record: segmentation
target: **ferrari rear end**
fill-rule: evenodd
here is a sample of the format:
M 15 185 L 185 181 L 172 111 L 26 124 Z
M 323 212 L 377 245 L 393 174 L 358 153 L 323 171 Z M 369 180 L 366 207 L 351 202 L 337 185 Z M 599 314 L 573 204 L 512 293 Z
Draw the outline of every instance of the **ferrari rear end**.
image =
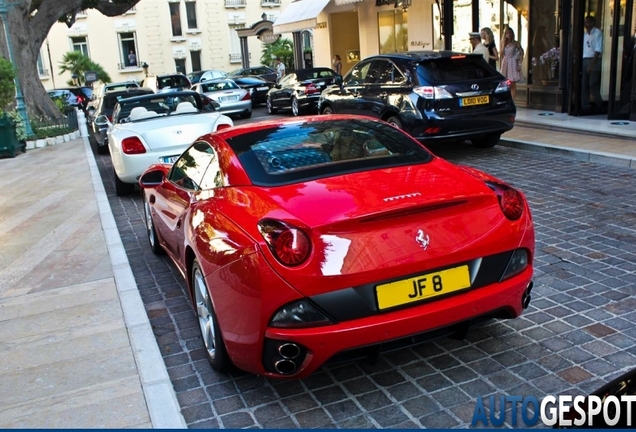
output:
M 483 317 L 516 318 L 530 302 L 535 235 L 530 210 L 524 195 L 506 183 L 480 171 L 454 165 L 432 155 L 411 137 L 383 123 L 358 117 L 330 116 L 329 120 L 305 121 L 297 129 L 290 123 L 270 130 L 244 134 L 237 127 L 224 138 L 235 151 L 254 184 L 228 188 L 220 198 L 215 209 L 230 220 L 241 220 L 241 229 L 257 243 L 253 252 L 242 260 L 236 261 L 210 277 L 210 286 L 218 286 L 234 278 L 226 295 L 217 296 L 217 312 L 228 353 L 238 368 L 273 377 L 305 377 L 334 357 L 353 351 L 367 350 L 394 341 L 412 341 L 444 329 L 464 331 L 469 323 Z M 250 206 L 236 206 L 237 196 Z M 241 320 L 236 315 L 236 304 L 241 304 Z M 338 149 L 341 140 L 348 144 Z

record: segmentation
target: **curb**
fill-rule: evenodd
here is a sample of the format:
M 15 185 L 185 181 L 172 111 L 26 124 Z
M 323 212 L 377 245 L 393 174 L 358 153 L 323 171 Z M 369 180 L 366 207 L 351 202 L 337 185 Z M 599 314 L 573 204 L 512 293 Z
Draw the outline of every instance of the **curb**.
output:
M 156 429 L 186 429 L 187 425 L 182 415 L 178 401 L 140 295 L 110 206 L 88 138 L 82 137 L 97 202 L 103 232 L 105 237 L 115 281 L 132 349 L 137 366 L 152 426 Z
M 636 159 L 627 156 L 623 156 L 605 152 L 576 149 L 569 147 L 556 146 L 551 144 L 503 138 L 497 143 L 502 146 L 543 153 L 576 159 L 582 161 L 622 167 L 636 169 Z

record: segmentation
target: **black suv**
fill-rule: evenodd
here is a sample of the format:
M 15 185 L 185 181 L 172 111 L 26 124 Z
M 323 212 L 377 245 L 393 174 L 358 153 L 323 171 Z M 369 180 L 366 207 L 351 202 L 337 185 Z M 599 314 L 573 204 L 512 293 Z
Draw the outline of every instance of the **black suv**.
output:
M 359 62 L 342 79 L 336 78 L 336 84 L 322 91 L 317 111 L 322 114 L 340 113 L 347 114 L 360 114 L 382 119 L 407 132 L 417 139 L 426 142 L 446 140 L 471 140 L 476 147 L 485 148 L 496 146 L 501 134 L 513 128 L 516 110 L 506 78 L 488 64 L 481 55 L 444 51 L 420 51 L 371 56 Z

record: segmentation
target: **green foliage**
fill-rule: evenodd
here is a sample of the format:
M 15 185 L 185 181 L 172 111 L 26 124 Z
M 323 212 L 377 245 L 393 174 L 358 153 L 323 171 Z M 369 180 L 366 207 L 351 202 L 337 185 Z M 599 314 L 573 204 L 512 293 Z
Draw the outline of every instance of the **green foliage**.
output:
M 282 38 L 271 44 L 263 44 L 263 52 L 261 58 L 260 57 L 261 64 L 275 67 L 275 59 L 280 58 L 281 62 L 285 65 L 287 72 L 291 71 L 295 69 L 293 51 L 293 42 L 289 39 Z
M 26 127 L 24 121 L 18 112 L 15 110 L 7 113 L 13 122 L 15 126 L 16 135 L 19 141 L 26 141 L 27 137 Z
M 0 57 L 0 112 L 4 110 L 15 98 L 15 87 L 14 82 L 15 72 L 12 63 L 7 60 L 3 57 Z
M 84 73 L 91 71 L 96 72 L 98 80 L 104 83 L 108 83 L 111 82 L 111 78 L 101 65 L 100 65 L 78 51 L 68 51 L 64 56 L 59 68 L 60 72 L 60 75 L 66 72 L 77 75 L 78 83 L 80 86 L 85 84 Z M 72 81 L 68 85 L 75 85 Z
M 34 140 L 52 137 L 54 137 L 73 132 L 78 129 L 69 126 L 67 121 L 63 120 L 55 120 L 43 118 L 39 118 L 31 116 L 31 124 L 33 132 L 33 136 L 29 138 Z

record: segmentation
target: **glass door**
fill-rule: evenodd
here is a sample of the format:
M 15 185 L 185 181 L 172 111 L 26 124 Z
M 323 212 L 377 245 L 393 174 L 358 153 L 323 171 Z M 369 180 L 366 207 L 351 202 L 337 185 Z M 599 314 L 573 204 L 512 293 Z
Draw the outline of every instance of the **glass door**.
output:
M 631 110 L 632 78 L 634 70 L 634 40 L 631 25 L 633 14 L 633 0 L 610 0 L 607 5 L 609 15 L 612 21 L 610 29 L 611 44 L 609 48 L 611 61 L 609 73 L 608 94 L 608 119 L 629 119 Z

